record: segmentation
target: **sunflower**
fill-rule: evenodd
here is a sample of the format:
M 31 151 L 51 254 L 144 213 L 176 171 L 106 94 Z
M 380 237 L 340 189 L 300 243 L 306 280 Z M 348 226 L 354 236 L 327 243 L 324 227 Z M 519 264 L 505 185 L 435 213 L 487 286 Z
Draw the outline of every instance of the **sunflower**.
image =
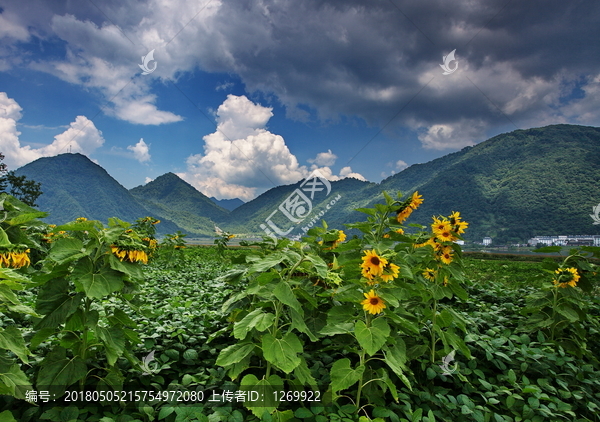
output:
M 397 211 L 397 219 L 398 223 L 402 223 L 412 214 L 413 210 L 414 209 L 410 207 L 410 204 L 402 208 Z
M 448 220 L 444 218 L 440 219 L 435 217 L 433 217 L 433 222 L 431 226 L 433 232 L 436 234 L 441 233 L 439 232 L 451 231 L 452 228 L 449 221 Z
M 375 290 L 371 290 L 367 293 L 363 293 L 366 299 L 361 302 L 364 310 L 374 315 L 380 313 L 386 306 L 384 302 L 374 291 Z
M 437 272 L 436 270 L 430 268 L 426 268 L 423 272 L 422 275 L 427 279 L 434 282 Z
M 434 234 L 436 234 L 436 238 L 441 241 L 453 241 L 457 239 L 457 238 L 453 233 L 452 231 L 448 230 L 441 230 L 443 231 L 438 231 Z
M 381 279 L 387 282 L 391 281 L 396 278 L 398 277 L 399 271 L 399 266 L 393 263 L 389 263 L 384 266 L 384 267 L 383 271 L 381 275 Z
M 404 230 L 400 228 L 401 229 L 397 229 L 396 232 L 397 233 L 401 235 L 404 235 Z
M 83 222 L 87 221 L 87 218 L 83 217 L 80 217 L 76 219 L 76 222 Z
M 378 256 L 375 250 L 365 251 L 365 255 L 366 256 L 362 257 L 363 262 L 361 265 L 363 276 L 371 280 L 374 276 L 378 276 L 382 274 L 384 267 L 388 262 L 385 258 Z
M 580 276 L 576 268 L 571 267 L 565 269 L 559 268 L 554 272 L 559 276 L 553 280 L 554 285 L 558 287 L 565 288 L 568 286 L 575 287 L 580 278 Z M 570 279 L 567 281 L 560 281 L 566 278 Z
M 422 195 L 420 195 L 419 196 L 418 191 L 415 191 L 412 196 L 409 205 L 409 207 L 415 210 L 422 204 L 424 200 L 423 201 Z
M 347 236 L 346 235 L 342 230 L 339 230 L 338 232 L 338 236 L 337 240 L 334 241 L 332 247 L 327 249 L 333 249 L 335 248 L 341 243 L 345 241 Z
M 453 258 L 453 251 L 451 247 L 449 246 L 444 246 L 440 251 L 439 258 L 443 263 L 448 265 L 452 262 Z
M 457 225 L 454 226 L 454 230 L 459 234 L 463 234 L 467 228 L 469 224 L 468 222 L 460 221 L 462 222 L 458 222 Z
M 19 268 L 30 265 L 30 260 L 29 255 L 30 249 L 26 249 L 21 251 L 13 251 L 0 253 L 0 267 L 6 267 Z
M 137 250 L 129 250 L 121 249 L 117 246 L 111 244 L 111 250 L 114 255 L 121 261 L 125 259 L 133 263 L 136 262 L 142 262 L 146 265 L 148 262 L 148 256 L 145 251 Z

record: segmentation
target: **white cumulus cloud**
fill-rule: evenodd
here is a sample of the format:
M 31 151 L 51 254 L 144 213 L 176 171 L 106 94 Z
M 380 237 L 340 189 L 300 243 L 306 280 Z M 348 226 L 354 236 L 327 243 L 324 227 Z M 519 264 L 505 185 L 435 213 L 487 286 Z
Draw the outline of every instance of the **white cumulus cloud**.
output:
M 328 166 L 320 167 L 315 164 L 309 169 L 305 166 L 300 165 L 295 155 L 290 152 L 283 138 L 265 129 L 268 120 L 273 116 L 272 109 L 254 103 L 244 96 L 236 96 L 230 94 L 217 110 L 217 129 L 214 133 L 204 136 L 204 153 L 189 156 L 187 160 L 187 171 L 177 174 L 208 196 L 214 196 L 218 198 L 239 198 L 246 201 L 254 198 L 260 192 L 278 185 L 294 183 L 309 175 L 311 171 L 318 168 L 328 180 L 338 180 L 344 177 L 364 178 L 360 175 L 352 172 L 349 167 L 343 169 L 339 176 L 334 175 Z
M 322 152 L 317 154 L 317 156 L 313 159 L 306 160 L 310 163 L 314 163 L 320 166 L 331 166 L 336 163 L 335 162 L 338 157 L 329 149 L 327 152 Z
M 127 149 L 133 152 L 134 158 L 141 163 L 145 162 L 150 161 L 151 157 L 149 151 L 149 146 L 144 141 L 142 137 L 137 144 L 128 146 Z
M 69 128 L 61 134 L 55 136 L 51 144 L 38 148 L 32 148 L 27 145 L 21 146 L 19 138 L 20 132 L 16 129 L 18 120 L 22 117 L 21 113 L 22 109 L 15 100 L 11 98 L 4 92 L 0 92 L 0 150 L 5 156 L 5 162 L 9 168 L 15 169 L 39 158 L 56 155 L 61 153 L 70 152 L 88 155 L 92 153 L 104 143 L 102 132 L 97 129 L 92 121 L 84 116 L 77 116 L 74 122 L 70 123 Z

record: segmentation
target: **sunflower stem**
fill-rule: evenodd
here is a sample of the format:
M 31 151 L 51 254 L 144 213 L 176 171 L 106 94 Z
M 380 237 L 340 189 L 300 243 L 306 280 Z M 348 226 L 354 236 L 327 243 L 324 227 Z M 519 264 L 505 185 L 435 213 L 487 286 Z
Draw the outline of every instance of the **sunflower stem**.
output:
M 435 347 L 436 343 L 435 326 L 436 322 L 437 306 L 437 299 L 433 298 L 433 307 L 432 312 L 433 310 L 432 319 L 431 341 L 431 362 L 434 363 L 435 361 Z
M 360 406 L 360 401 L 363 385 L 363 380 L 364 370 L 361 375 L 359 380 L 356 398 L 356 407 L 359 408 Z M 360 363 L 359 366 L 363 366 L 365 363 L 365 353 L 364 349 L 361 348 L 361 350 L 359 354 L 360 359 Z

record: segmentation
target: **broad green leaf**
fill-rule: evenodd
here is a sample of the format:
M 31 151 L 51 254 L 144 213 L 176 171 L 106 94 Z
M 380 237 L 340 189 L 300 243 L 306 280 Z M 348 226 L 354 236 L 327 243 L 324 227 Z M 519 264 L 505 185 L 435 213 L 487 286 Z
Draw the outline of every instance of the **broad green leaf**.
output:
M 2 353 L 0 356 L 0 395 L 10 395 L 20 399 L 24 399 L 26 390 L 34 390 L 31 386 L 28 378 L 20 368 L 18 364 L 14 363 L 13 359 L 8 358 L 6 354 Z M 5 420 L 0 418 L 3 422 Z
M 564 316 L 565 317 L 571 322 L 575 322 L 579 320 L 579 316 L 575 310 L 564 304 L 560 305 L 556 307 L 557 312 Z
M 239 362 L 247 356 L 253 351 L 255 347 L 253 343 L 240 343 L 229 346 L 221 351 L 216 361 L 217 365 L 226 367 L 235 363 Z
M 404 373 L 409 371 L 405 364 L 407 360 L 406 351 L 406 346 L 403 340 L 397 337 L 395 345 L 384 349 L 384 360 L 390 368 L 412 392 L 412 387 L 408 379 Z
M 291 328 L 299 331 L 306 334 L 309 338 L 313 342 L 317 341 L 317 337 L 313 334 L 306 324 L 304 317 L 297 312 L 293 309 L 290 309 L 290 313 L 292 321 L 291 324 Z
M 116 308 L 112 317 L 110 317 L 110 320 L 113 325 L 121 324 L 128 327 L 133 327 L 133 328 L 137 327 L 137 323 L 130 318 L 125 312 L 120 309 Z
M 448 310 L 444 309 L 436 316 L 436 324 L 438 324 L 441 328 L 448 327 L 452 324 L 453 320 L 453 316 Z
M 387 372 L 384 368 L 380 368 L 378 372 L 382 380 L 388 388 L 389 389 L 392 396 L 397 403 L 398 401 L 398 394 L 396 386 L 390 378 Z M 382 416 L 384 415 L 380 415 L 378 416 Z
M 296 335 L 292 333 L 288 333 L 281 339 L 274 337 L 268 333 L 263 336 L 262 343 L 263 356 L 268 361 L 284 372 L 288 374 L 294 370 L 299 365 L 301 361 L 297 354 L 302 353 L 303 349 L 302 344 Z
M 0 420 L 4 421 L 5 422 L 17 422 L 16 418 L 15 420 L 12 414 L 9 410 L 6 410 L 0 413 Z
M 14 325 L 9 325 L 5 330 L 0 329 L 0 348 L 12 351 L 16 355 L 25 363 L 28 363 L 27 355 L 30 354 L 26 347 L 21 333 L 18 328 Z
M 373 320 L 370 327 L 367 327 L 365 323 L 360 319 L 355 325 L 355 335 L 359 343 L 369 355 L 372 355 L 379 351 L 386 341 L 390 333 L 390 328 L 384 318 L 378 318 Z
M 65 322 L 68 317 L 77 310 L 83 296 L 83 294 L 71 295 L 68 292 L 69 284 L 67 280 L 61 279 L 56 279 L 51 282 L 46 284 L 40 288 L 40 292 L 37 299 L 36 310 L 41 314 L 46 316 L 34 326 L 36 329 L 49 328 L 54 328 Z
M 317 386 L 317 382 L 312 375 L 310 369 L 309 369 L 305 359 L 301 356 L 300 358 L 301 362 L 294 370 L 294 374 L 301 383 L 306 386 L 313 387 Z
M 257 394 L 259 400 L 255 401 L 248 401 L 244 402 L 244 406 L 250 410 L 256 417 L 261 417 L 265 414 L 269 415 L 275 411 L 278 406 L 274 393 L 283 390 L 283 381 L 278 375 L 271 375 L 268 379 L 264 379 L 259 380 L 254 374 L 248 374 L 241 380 L 240 390 L 249 392 L 251 394 Z
M 247 334 L 252 328 L 256 328 L 260 332 L 264 331 L 270 326 L 271 326 L 275 318 L 275 315 L 271 313 L 264 313 L 262 309 L 258 308 L 247 315 L 241 320 L 234 324 L 233 334 L 236 339 L 243 340 L 246 338 Z
M 95 271 L 93 262 L 88 256 L 78 262 L 75 266 L 73 272 L 74 280 L 76 285 L 80 286 L 89 298 L 95 298 L 100 299 L 114 292 L 121 290 L 124 286 L 122 274 L 116 271 L 106 267 L 102 267 L 99 271 Z
M 43 212 L 37 211 L 39 212 L 33 212 L 20 214 L 8 220 L 5 222 L 12 226 L 22 224 L 37 218 L 43 218 L 49 215 L 48 214 L 47 212 Z
M 303 311 L 302 306 L 295 296 L 292 290 L 289 285 L 285 282 L 281 280 L 276 286 L 273 292 L 276 298 L 280 300 L 281 302 L 295 310 L 303 316 Z
M 61 347 L 57 347 L 50 352 L 42 362 L 36 384 L 40 390 L 50 390 L 51 394 L 56 394 L 58 398 L 64 393 L 65 389 L 85 376 L 87 371 L 86 365 L 78 355 L 70 359 L 66 355 L 66 349 Z
M 112 366 L 116 363 L 118 357 L 122 356 L 125 346 L 125 336 L 122 329 L 119 327 L 111 327 L 107 328 L 101 327 L 97 327 L 96 331 L 98 337 L 104 345 L 108 363 Z
M 249 271 L 254 272 L 264 272 L 274 267 L 282 262 L 286 258 L 285 255 L 280 252 L 275 252 L 261 259 L 256 261 L 250 266 Z
M 136 280 L 143 280 L 144 276 L 140 265 L 139 264 L 126 261 L 120 261 L 115 255 L 111 254 L 108 257 L 108 261 L 110 268 L 116 271 L 127 274 L 131 279 Z
M 84 248 L 81 240 L 73 238 L 61 238 L 56 240 L 51 249 L 48 257 L 58 264 L 66 263 L 87 256 L 88 254 Z
M 38 330 L 35 334 L 31 339 L 30 343 L 30 347 L 32 350 L 36 348 L 43 342 L 56 332 L 56 328 L 45 328 L 43 329 Z
M 315 269 L 317 273 L 321 278 L 325 278 L 327 274 L 328 267 L 326 263 L 321 257 L 309 254 L 305 256 L 314 266 Z
M 360 366 L 356 369 L 352 369 L 350 365 L 350 359 L 344 358 L 336 361 L 333 365 L 330 372 L 331 388 L 334 393 L 348 388 L 356 383 L 361 377 L 365 370 L 365 366 Z
M 233 364 L 229 366 L 228 375 L 231 379 L 233 381 L 235 381 L 240 374 L 244 371 L 249 368 L 252 355 L 248 355 L 240 361 Z
M 450 282 L 449 286 L 453 293 L 462 300 L 465 301 L 468 299 L 468 294 L 459 284 L 455 282 L 454 283 Z

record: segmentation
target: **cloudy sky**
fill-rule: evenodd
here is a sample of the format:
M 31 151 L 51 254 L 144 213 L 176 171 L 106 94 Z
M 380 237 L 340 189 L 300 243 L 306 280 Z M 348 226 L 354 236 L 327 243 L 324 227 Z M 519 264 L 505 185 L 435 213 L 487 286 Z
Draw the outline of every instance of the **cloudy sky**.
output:
M 37 159 L 71 151 L 83 153 L 99 164 L 127 188 L 135 187 L 171 170 L 211 197 L 251 199 L 269 188 L 298 181 L 317 167 L 332 179 L 355 177 L 377 182 L 415 163 L 425 162 L 505 132 L 560 123 L 600 126 L 600 3 L 596 0 L 483 1 L 401 0 L 145 0 L 123 2 L 116 0 L 0 0 L 0 149 L 10 170 Z

